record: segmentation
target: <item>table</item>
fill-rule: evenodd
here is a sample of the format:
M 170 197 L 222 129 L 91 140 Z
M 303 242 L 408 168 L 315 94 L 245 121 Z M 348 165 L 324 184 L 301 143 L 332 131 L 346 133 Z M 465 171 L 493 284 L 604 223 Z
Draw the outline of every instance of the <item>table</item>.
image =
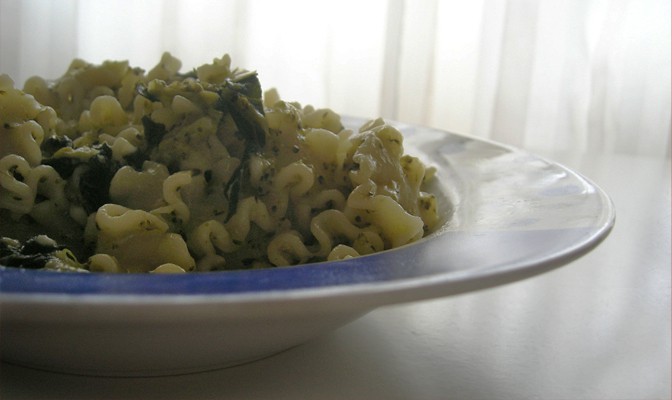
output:
M 0 398 L 4 399 L 267 399 L 449 399 L 671 399 L 671 316 L 670 159 L 621 155 L 579 155 L 552 153 L 542 155 L 571 167 L 597 183 L 612 197 L 616 207 L 616 228 L 597 249 L 568 265 L 538 277 L 500 287 L 452 297 L 381 308 L 336 331 L 275 356 L 239 367 L 189 375 L 153 378 L 95 378 L 44 372 L 6 364 L 0 365 Z

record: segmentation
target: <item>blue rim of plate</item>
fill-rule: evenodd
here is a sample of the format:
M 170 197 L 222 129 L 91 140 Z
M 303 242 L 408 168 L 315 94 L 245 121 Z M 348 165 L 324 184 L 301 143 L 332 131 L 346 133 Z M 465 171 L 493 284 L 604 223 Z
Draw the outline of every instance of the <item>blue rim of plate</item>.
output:
M 197 296 L 284 293 L 298 290 L 336 288 L 345 290 L 366 285 L 375 285 L 388 288 L 399 288 L 407 284 L 416 286 L 431 285 L 442 286 L 447 293 L 451 284 L 471 282 L 474 288 L 491 286 L 498 278 L 530 276 L 563 264 L 589 251 L 608 235 L 614 223 L 613 205 L 607 195 L 596 185 L 569 169 L 517 149 L 491 142 L 427 128 L 398 124 L 404 135 L 405 144 L 413 138 L 423 145 L 417 148 L 432 149 L 432 153 L 426 161 L 444 164 L 439 167 L 461 168 L 459 163 L 451 159 L 451 155 L 465 152 L 469 144 L 476 144 L 488 150 L 514 155 L 525 162 L 539 162 L 568 177 L 573 185 L 580 188 L 580 195 L 570 193 L 581 205 L 590 199 L 593 209 L 589 223 L 573 226 L 518 228 L 515 220 L 510 229 L 495 228 L 453 229 L 450 219 L 444 228 L 415 243 L 371 255 L 338 261 L 268 269 L 158 275 L 144 274 L 68 273 L 0 267 L 0 295 L 59 295 L 72 296 L 97 295 L 126 296 L 130 295 Z M 563 196 L 553 187 L 545 187 L 536 195 L 548 197 Z M 439 143 L 424 143 L 423 134 L 435 137 L 437 133 L 441 135 Z M 360 123 L 365 120 L 351 119 L 349 126 Z M 418 150 L 407 151 L 415 156 Z M 519 173 L 525 174 L 524 167 Z
M 431 238 L 400 248 L 372 255 L 345 260 L 262 270 L 210 272 L 166 275 L 87 273 L 67 273 L 0 267 L 0 294 L 117 295 L 231 295 L 245 293 L 259 293 L 340 287 L 368 284 L 387 284 L 438 279 L 447 285 L 452 281 L 473 281 L 487 277 L 492 279 L 517 272 L 533 276 L 530 270 L 545 265 L 549 266 L 539 273 L 577 258 L 597 245 L 608 233 L 610 226 L 598 231 L 588 228 L 519 233 L 515 237 L 489 232 L 462 234 L 443 233 Z M 570 238 L 579 238 L 574 247 L 547 249 L 535 258 L 523 256 L 504 259 L 500 262 L 486 264 L 488 257 L 480 257 L 478 253 L 468 257 L 467 253 L 478 250 L 474 248 L 474 242 L 493 244 L 500 242 L 518 242 L 537 243 L 554 241 L 575 240 Z M 437 256 L 423 260 L 424 253 L 451 248 L 456 249 L 465 244 L 458 256 L 463 260 L 458 266 Z M 470 270 L 468 265 L 479 265 L 477 269 Z M 490 286 L 485 281 L 482 286 Z M 422 260 L 423 264 L 414 261 Z

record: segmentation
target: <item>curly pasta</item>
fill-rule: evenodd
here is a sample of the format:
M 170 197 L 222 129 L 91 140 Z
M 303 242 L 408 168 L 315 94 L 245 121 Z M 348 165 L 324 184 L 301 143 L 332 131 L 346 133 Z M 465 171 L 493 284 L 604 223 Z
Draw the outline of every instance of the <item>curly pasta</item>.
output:
M 372 120 L 355 131 L 345 128 L 336 112 L 283 101 L 274 88 L 263 95 L 256 73 L 232 67 L 228 55 L 186 73 L 180 73 L 181 62 L 166 52 L 157 66 L 146 73 L 124 61 L 107 61 L 97 66 L 75 59 L 62 77 L 54 81 L 32 76 L 20 91 L 7 75 L 0 75 L 0 223 L 0 234 L 23 232 L 17 239 L 24 242 L 31 235 L 50 235 L 85 261 L 66 268 L 62 262 L 44 264 L 66 270 L 167 273 L 273 267 L 356 257 L 415 242 L 436 227 L 439 220 L 435 197 L 421 189 L 434 173 L 419 159 L 404 153 L 402 133 L 381 119 Z

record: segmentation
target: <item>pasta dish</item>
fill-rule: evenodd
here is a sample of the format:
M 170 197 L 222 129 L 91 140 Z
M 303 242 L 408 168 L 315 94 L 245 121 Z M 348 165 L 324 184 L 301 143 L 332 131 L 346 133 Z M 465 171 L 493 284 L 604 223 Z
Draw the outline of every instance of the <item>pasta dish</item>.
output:
M 181 74 L 181 62 L 166 52 L 157 66 L 147 72 L 124 61 L 107 61 L 97 66 L 75 59 L 63 76 L 54 81 L 32 76 L 21 91 L 7 75 L 0 75 L 0 265 L 66 271 L 168 273 L 274 267 L 348 258 L 372 253 L 412 243 L 431 231 L 438 222 L 436 198 L 422 188 L 435 172 L 416 157 L 404 153 L 402 133 L 381 119 L 371 120 L 356 130 L 346 129 L 334 111 L 282 100 L 275 89 L 263 92 L 256 72 L 231 67 L 229 55 Z

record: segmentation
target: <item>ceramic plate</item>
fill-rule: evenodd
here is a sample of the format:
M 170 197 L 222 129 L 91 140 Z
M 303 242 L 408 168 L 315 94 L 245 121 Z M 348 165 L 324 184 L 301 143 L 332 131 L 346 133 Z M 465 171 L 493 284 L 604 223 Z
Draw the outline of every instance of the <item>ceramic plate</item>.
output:
M 120 376 L 140 376 L 188 373 L 240 364 L 282 351 L 340 326 L 380 306 L 463 293 L 523 279 L 556 268 L 588 252 L 608 234 L 615 220 L 611 201 L 600 188 L 571 170 L 526 152 L 503 145 L 423 127 L 397 124 L 405 136 L 405 151 L 438 168 L 433 190 L 439 196 L 444 224 L 437 232 L 411 245 L 373 255 L 342 261 L 264 270 L 164 275 L 75 274 L 0 268 L 0 343 L 3 361 L 45 369 L 91 375 Z M 360 126 L 361 120 L 347 119 L 348 126 Z

